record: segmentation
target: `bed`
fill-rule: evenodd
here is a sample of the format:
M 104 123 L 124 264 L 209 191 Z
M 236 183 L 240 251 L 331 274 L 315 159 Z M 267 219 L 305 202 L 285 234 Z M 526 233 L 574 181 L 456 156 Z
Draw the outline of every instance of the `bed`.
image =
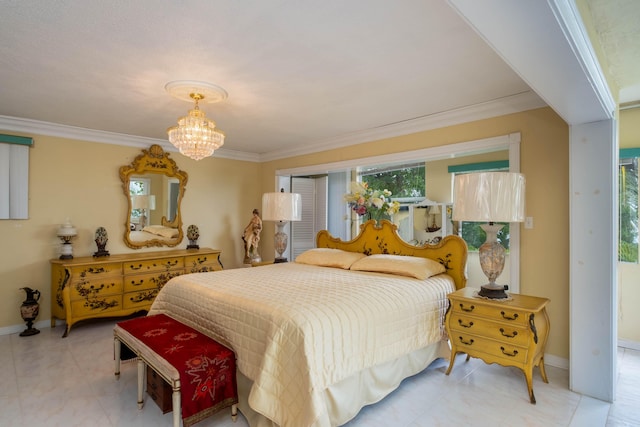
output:
M 466 243 L 457 236 L 447 236 L 436 245 L 417 247 L 402 242 L 393 223 L 367 221 L 355 239 L 346 241 L 334 238 L 326 231 L 318 232 L 316 248 L 299 255 L 294 262 L 179 276 L 169 281 L 156 297 L 149 314 L 164 313 L 203 332 L 236 351 L 238 372 L 239 406 L 251 426 L 325 426 L 342 425 L 354 417 L 363 406 L 378 401 L 396 388 L 403 379 L 419 372 L 437 358 L 449 358 L 449 351 L 443 321 L 447 305 L 446 294 L 465 286 Z

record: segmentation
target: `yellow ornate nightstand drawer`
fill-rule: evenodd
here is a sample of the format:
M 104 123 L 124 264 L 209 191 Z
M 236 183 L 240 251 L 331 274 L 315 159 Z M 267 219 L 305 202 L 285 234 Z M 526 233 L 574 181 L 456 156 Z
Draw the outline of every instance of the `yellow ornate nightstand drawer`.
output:
M 159 271 L 173 269 L 184 269 L 184 257 L 176 257 L 170 258 L 166 258 L 151 260 L 140 260 L 138 261 L 134 260 L 128 261 L 123 263 L 124 273 L 125 275 L 135 273 L 143 273 L 155 271 Z
M 71 308 L 75 317 L 81 318 L 86 317 L 92 317 L 96 315 L 96 313 L 106 313 L 119 311 L 122 307 L 122 295 L 111 295 L 107 296 L 103 296 L 94 298 L 89 298 L 85 300 L 71 301 Z
M 108 277 L 101 280 L 95 280 L 73 283 L 70 288 L 70 298 L 72 301 L 91 298 L 96 298 L 116 294 L 122 294 L 123 290 L 122 277 Z
M 186 273 L 193 273 L 222 270 L 222 266 L 220 263 L 218 258 L 219 254 L 206 254 L 202 255 L 187 256 L 184 260 Z
M 464 315 L 455 312 L 451 314 L 451 326 L 452 331 L 459 331 L 463 333 L 475 334 L 480 333 L 486 337 L 504 341 L 516 346 L 528 346 L 529 334 L 527 328 L 515 323 L 503 322 L 497 322 L 491 321 L 477 317 Z
M 488 363 L 496 362 L 495 357 L 507 359 L 508 363 L 522 364 L 526 361 L 527 353 L 527 348 L 507 344 L 502 342 L 484 339 L 484 337 L 461 333 L 455 333 L 450 339 L 454 342 L 460 352 L 479 352 L 491 357 L 485 359 Z
M 483 299 L 477 299 L 477 301 L 457 300 L 452 303 L 452 311 L 467 314 L 471 314 L 491 319 L 511 322 L 521 324 L 526 326 L 528 321 L 526 312 L 508 306 L 500 307 L 491 306 L 483 303 Z
M 123 309 L 137 309 L 141 310 L 150 308 L 153 301 L 158 294 L 159 290 L 155 288 L 151 289 L 142 290 L 135 292 L 129 292 L 124 294 L 123 301 Z
M 104 264 L 96 265 L 92 266 L 90 265 L 74 266 L 70 268 L 72 278 L 76 280 L 82 279 L 91 280 L 98 277 L 113 275 L 122 275 L 122 263 L 106 263 Z

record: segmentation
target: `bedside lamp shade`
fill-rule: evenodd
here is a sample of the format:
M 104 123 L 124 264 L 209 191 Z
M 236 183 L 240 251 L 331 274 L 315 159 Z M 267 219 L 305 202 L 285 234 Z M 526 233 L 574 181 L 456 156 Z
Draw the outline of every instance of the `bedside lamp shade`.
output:
M 277 229 L 274 245 L 278 255 L 275 260 L 276 263 L 288 261 L 282 255 L 286 250 L 288 238 L 284 230 L 286 223 L 290 221 L 300 221 L 302 218 L 302 204 L 301 195 L 296 193 L 285 193 L 282 189 L 281 192 L 267 193 L 263 194 L 262 201 L 262 221 L 275 221 Z
M 486 298 L 499 299 L 507 298 L 504 286 L 496 284 L 495 280 L 503 271 L 505 259 L 505 249 L 497 240 L 497 233 L 502 229 L 503 225 L 493 223 L 518 222 L 524 222 L 524 206 L 525 177 L 521 174 L 504 172 L 484 172 L 456 175 L 454 182 L 454 194 L 453 219 L 458 221 L 489 222 L 480 226 L 486 233 L 486 242 L 479 247 L 479 255 L 481 268 L 489 280 L 488 284 L 482 286 L 479 295 Z
M 454 184 L 454 201 L 453 220 L 484 222 L 524 222 L 524 201 L 525 179 L 523 174 L 503 172 L 486 172 L 484 173 L 472 173 L 456 176 Z
M 298 221 L 302 219 L 302 210 L 301 195 L 296 193 L 273 192 L 275 193 L 267 193 L 263 194 L 262 203 L 262 219 L 268 221 Z

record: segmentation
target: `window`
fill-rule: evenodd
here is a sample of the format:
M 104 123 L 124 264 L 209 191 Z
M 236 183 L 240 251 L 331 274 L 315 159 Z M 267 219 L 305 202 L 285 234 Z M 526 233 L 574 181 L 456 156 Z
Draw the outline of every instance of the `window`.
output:
M 28 219 L 28 189 L 29 167 L 29 149 L 33 143 L 32 138 L 8 135 L 0 135 L 0 219 Z
M 627 262 L 638 263 L 638 156 L 640 156 L 640 149 L 628 149 L 626 150 L 621 150 L 621 158 L 619 164 L 619 241 L 618 258 L 620 262 Z

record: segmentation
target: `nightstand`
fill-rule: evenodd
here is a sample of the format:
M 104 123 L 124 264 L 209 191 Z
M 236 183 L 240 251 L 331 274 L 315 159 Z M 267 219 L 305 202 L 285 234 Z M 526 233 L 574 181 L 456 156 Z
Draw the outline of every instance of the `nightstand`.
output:
M 539 366 L 541 376 L 544 382 L 548 382 L 544 366 L 544 353 L 550 326 L 546 307 L 549 299 L 517 294 L 509 294 L 511 299 L 507 301 L 493 300 L 475 297 L 477 290 L 473 288 L 464 288 L 448 295 L 449 305 L 445 319 L 445 324 L 451 346 L 450 364 L 446 372 L 447 376 L 453 368 L 456 353 L 466 353 L 470 357 L 480 358 L 487 363 L 496 363 L 503 366 L 515 366 L 524 372 L 531 404 L 536 403 L 532 385 L 532 372 L 534 366 Z

